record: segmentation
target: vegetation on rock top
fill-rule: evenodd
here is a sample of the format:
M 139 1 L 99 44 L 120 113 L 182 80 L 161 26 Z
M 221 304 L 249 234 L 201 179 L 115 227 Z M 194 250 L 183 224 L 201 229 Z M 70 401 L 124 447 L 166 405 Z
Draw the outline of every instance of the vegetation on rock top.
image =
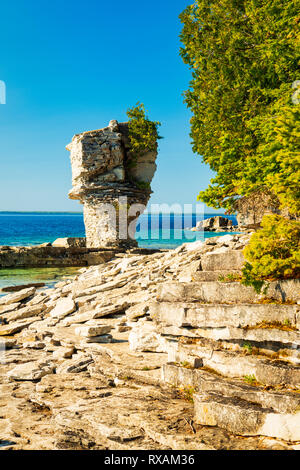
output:
M 156 151 L 157 147 L 157 140 L 162 138 L 158 132 L 158 127 L 162 124 L 157 121 L 151 121 L 146 114 L 145 107 L 143 103 L 138 103 L 135 107 L 128 109 L 127 114 L 129 121 L 128 128 L 129 126 L 130 155 L 132 163 L 136 162 L 139 156 L 143 155 L 148 152 Z

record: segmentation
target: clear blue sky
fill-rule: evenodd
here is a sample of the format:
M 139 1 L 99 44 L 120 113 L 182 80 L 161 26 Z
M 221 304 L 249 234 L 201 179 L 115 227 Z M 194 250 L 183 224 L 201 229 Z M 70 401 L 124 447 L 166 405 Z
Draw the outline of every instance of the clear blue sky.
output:
M 0 60 L 0 79 L 7 83 L 7 105 L 0 105 L 0 210 L 82 210 L 78 202 L 68 200 L 67 194 L 71 186 L 71 172 L 68 152 L 65 147 L 76 133 L 106 126 L 111 119 L 126 120 L 126 110 L 138 101 L 145 103 L 150 119 L 162 121 L 161 134 L 165 137 L 160 143 L 157 173 L 152 185 L 154 192 L 151 203 L 195 203 L 198 192 L 206 187 L 213 173 L 201 162 L 201 157 L 192 154 L 189 133 L 189 123 L 190 115 L 183 102 L 182 92 L 188 87 L 190 73 L 179 56 L 179 35 L 181 27 L 178 15 L 192 0 L 153 0 L 149 2 L 138 0 L 121 1 L 83 0 L 17 0 L 1 3 L 0 34 L 1 53 Z

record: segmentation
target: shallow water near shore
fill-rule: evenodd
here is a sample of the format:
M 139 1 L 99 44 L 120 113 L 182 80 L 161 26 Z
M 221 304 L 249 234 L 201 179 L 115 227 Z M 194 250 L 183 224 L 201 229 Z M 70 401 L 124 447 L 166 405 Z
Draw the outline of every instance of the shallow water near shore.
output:
M 0 296 L 8 294 L 1 291 L 5 287 L 16 285 L 24 285 L 32 283 L 37 283 L 41 282 L 45 283 L 45 287 L 51 287 L 60 280 L 74 276 L 78 273 L 79 268 L 70 267 L 68 268 L 39 268 L 17 269 L 0 269 L 0 292 Z

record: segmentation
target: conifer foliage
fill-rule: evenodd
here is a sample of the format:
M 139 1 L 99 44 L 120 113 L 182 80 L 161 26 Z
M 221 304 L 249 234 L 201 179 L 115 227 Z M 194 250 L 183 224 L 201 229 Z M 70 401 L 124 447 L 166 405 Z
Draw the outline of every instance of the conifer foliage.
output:
M 197 0 L 179 16 L 183 25 L 181 36 L 181 56 L 192 72 L 190 86 L 185 95 L 186 104 L 192 112 L 191 131 L 193 150 L 203 156 L 203 161 L 209 164 L 215 175 L 207 189 L 199 193 L 199 198 L 211 207 L 223 207 L 232 212 L 237 198 L 265 189 L 274 193 L 280 203 L 294 213 L 299 212 L 299 153 L 300 149 L 299 100 L 292 99 L 299 84 L 300 37 L 299 32 L 300 17 L 298 0 Z

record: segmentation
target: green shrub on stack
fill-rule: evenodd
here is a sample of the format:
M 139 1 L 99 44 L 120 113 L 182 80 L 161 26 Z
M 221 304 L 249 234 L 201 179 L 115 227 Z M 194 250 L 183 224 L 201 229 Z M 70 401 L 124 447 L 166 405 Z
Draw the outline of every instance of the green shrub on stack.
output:
M 144 104 L 137 103 L 135 107 L 131 108 L 127 111 L 127 115 L 129 118 L 129 122 L 128 126 L 129 128 L 130 156 L 131 164 L 134 165 L 140 155 L 143 155 L 148 152 L 155 151 L 157 148 L 157 140 L 162 138 L 158 132 L 158 127 L 162 124 L 157 121 L 151 121 L 146 115 Z

